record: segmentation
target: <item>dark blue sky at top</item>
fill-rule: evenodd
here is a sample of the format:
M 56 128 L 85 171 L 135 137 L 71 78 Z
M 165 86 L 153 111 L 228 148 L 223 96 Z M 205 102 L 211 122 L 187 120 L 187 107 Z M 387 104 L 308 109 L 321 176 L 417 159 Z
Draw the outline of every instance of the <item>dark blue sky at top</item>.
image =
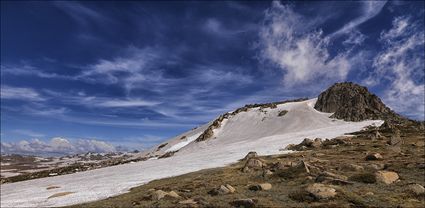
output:
M 338 81 L 353 81 L 367 86 L 387 104 L 398 112 L 411 118 L 423 120 L 423 87 L 424 83 L 423 58 L 424 3 L 420 1 L 410 2 L 380 2 L 373 4 L 366 2 L 267 2 L 232 2 L 228 1 L 176 2 L 95 2 L 78 1 L 56 2 L 11 2 L 1 1 L 1 138 L 4 143 L 37 138 L 47 141 L 56 135 L 72 139 L 83 138 L 93 138 L 134 147 L 148 146 L 207 122 L 220 114 L 249 103 L 275 101 L 300 97 L 315 97 L 325 88 Z

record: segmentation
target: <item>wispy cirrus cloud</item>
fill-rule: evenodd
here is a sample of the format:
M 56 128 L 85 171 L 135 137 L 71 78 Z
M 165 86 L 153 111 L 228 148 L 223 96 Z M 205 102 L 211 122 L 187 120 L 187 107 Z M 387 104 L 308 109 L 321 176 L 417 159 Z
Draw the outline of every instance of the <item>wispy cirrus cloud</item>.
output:
M 322 31 L 315 28 L 306 28 L 305 25 L 309 25 L 307 19 L 294 11 L 290 5 L 283 5 L 279 2 L 275 1 L 265 15 L 264 23 L 259 34 L 259 46 L 261 58 L 266 61 L 270 62 L 281 69 L 284 73 L 284 84 L 287 86 L 293 86 L 301 84 L 310 83 L 314 80 L 321 79 L 325 79 L 329 82 L 341 81 L 345 79 L 350 69 L 350 63 L 345 53 L 341 52 L 335 55 L 331 55 L 328 50 L 329 44 L 329 38 L 323 35 Z
M 2 85 L 1 88 L 0 95 L 1 99 L 21 100 L 34 102 L 35 101 L 43 101 L 47 99 L 43 97 L 43 96 L 33 89 L 29 88 L 15 87 L 4 85 Z
M 394 18 L 392 28 L 381 33 L 380 41 L 384 44 L 383 50 L 374 58 L 373 66 L 376 70 L 367 79 L 369 83 L 374 85 L 381 84 L 390 83 L 383 93 L 384 95 L 384 101 L 397 111 L 423 121 L 425 114 L 424 110 L 425 106 L 424 63 L 424 34 L 423 27 L 420 26 L 421 22 L 413 20 L 410 16 L 401 16 Z
M 1 74 L 5 76 L 6 75 L 27 76 L 36 76 L 41 78 L 54 79 L 65 79 L 74 80 L 74 76 L 62 75 L 43 71 L 40 69 L 36 67 L 26 64 L 22 64 L 24 65 L 16 65 L 12 66 L 6 65 L 1 65 L 0 68 Z
M 372 18 L 379 14 L 387 2 L 385 1 L 361 1 L 362 7 L 360 16 L 352 20 L 341 28 L 336 31 L 329 36 L 330 37 L 332 38 L 340 35 L 345 34 L 350 32 L 358 26 Z

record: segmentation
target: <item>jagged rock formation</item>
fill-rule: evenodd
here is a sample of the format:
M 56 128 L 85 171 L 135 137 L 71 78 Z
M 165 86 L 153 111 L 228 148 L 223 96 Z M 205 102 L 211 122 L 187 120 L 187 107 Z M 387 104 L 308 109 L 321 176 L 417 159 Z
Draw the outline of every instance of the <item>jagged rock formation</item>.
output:
M 379 97 L 369 92 L 367 88 L 351 82 L 344 82 L 342 83 L 336 83 L 325 91 L 320 94 L 315 105 L 315 109 L 322 112 L 335 113 L 331 116 L 334 118 L 343 119 L 347 121 L 360 121 L 370 119 L 393 120 L 405 120 L 401 116 L 395 113 L 382 102 Z

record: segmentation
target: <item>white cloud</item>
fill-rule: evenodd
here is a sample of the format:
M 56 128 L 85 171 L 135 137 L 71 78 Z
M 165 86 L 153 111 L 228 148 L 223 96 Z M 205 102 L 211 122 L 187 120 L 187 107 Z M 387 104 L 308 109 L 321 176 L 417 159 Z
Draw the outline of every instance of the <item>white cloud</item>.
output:
M 65 138 L 59 137 L 54 137 L 48 143 L 44 142 L 38 139 L 27 140 L 23 140 L 19 142 L 15 143 L 1 143 L 1 148 L 2 153 L 32 154 L 37 155 L 59 154 L 63 155 L 72 154 L 84 153 L 89 152 L 112 152 L 116 151 L 114 146 L 106 142 L 97 140 L 89 139 L 79 139 L 73 142 Z
M 352 20 L 341 28 L 332 34 L 331 33 L 330 37 L 334 37 L 340 35 L 351 32 L 352 30 L 361 24 L 365 22 L 379 14 L 385 5 L 387 1 L 362 1 L 362 12 L 360 16 Z
M 14 87 L 3 85 L 1 87 L 0 95 L 1 99 L 11 99 L 16 100 L 35 101 L 44 101 L 45 99 L 44 97 L 34 90 L 30 88 L 24 88 Z
M 374 60 L 373 67 L 376 69 L 374 74 L 367 78 L 375 84 L 389 82 L 391 83 L 384 92 L 384 101 L 396 111 L 417 119 L 424 120 L 425 95 L 424 76 L 424 33 L 423 29 L 418 22 L 413 21 L 408 17 L 402 16 L 394 19 L 392 29 L 382 32 L 380 40 L 384 45 L 384 50 L 377 55 Z
M 161 50 L 157 48 L 146 47 L 142 49 L 131 47 L 126 50 L 124 54 L 111 60 L 107 60 L 101 59 L 96 63 L 88 66 L 86 70 L 76 77 L 85 81 L 98 83 L 111 84 L 119 84 L 129 91 L 135 88 L 142 88 L 146 86 L 146 83 L 157 83 L 163 80 L 161 70 L 158 66 L 158 64 L 165 64 L 168 62 L 172 62 L 173 56 L 165 56 Z
M 357 45 L 361 45 L 364 41 L 366 38 L 366 36 L 357 30 L 355 30 L 348 34 L 348 38 L 347 39 L 343 41 L 343 44 L 348 46 L 352 45 L 356 46 Z
M 323 36 L 321 30 L 311 31 L 311 28 L 306 28 L 305 25 L 309 25 L 308 21 L 300 15 L 294 12 L 290 6 L 283 5 L 275 1 L 270 9 L 266 11 L 265 21 L 259 33 L 260 39 L 259 43 L 261 51 L 261 55 L 263 59 L 269 61 L 277 66 L 284 71 L 284 84 L 288 86 L 309 83 L 318 79 L 324 79 L 330 82 L 340 81 L 345 79 L 350 69 L 350 65 L 345 53 L 340 53 L 332 57 L 328 52 L 329 38 Z

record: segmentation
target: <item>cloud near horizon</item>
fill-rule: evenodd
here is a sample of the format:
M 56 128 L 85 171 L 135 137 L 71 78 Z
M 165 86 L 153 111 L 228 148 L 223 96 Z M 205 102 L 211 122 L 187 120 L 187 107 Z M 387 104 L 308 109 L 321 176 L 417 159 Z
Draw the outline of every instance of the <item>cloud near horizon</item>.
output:
M 1 142 L 1 153 L 4 154 L 13 153 L 13 154 L 48 155 L 67 155 L 83 153 L 91 152 L 100 153 L 104 153 L 113 152 L 117 151 L 116 147 L 104 141 L 97 140 L 91 139 L 79 139 L 75 141 L 71 141 L 65 138 L 59 137 L 54 137 L 47 143 L 42 141 L 38 139 L 26 140 L 22 140 L 18 142 Z

